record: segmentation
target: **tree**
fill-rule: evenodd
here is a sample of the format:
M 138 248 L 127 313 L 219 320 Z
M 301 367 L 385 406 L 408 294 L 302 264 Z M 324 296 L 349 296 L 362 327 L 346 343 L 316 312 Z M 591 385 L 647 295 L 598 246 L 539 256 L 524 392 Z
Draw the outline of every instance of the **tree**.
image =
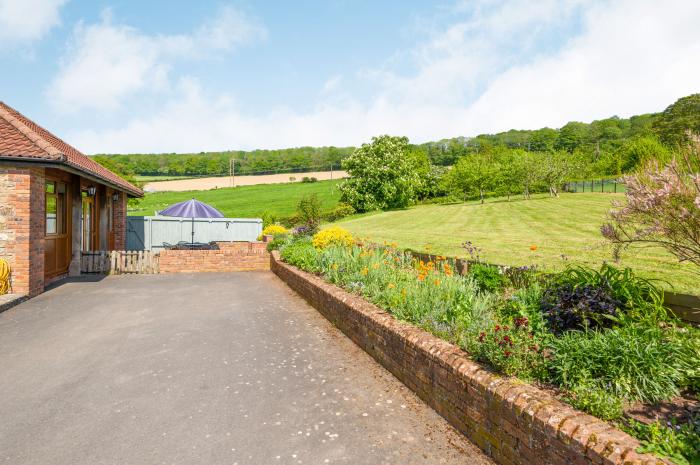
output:
M 649 135 L 631 139 L 624 144 L 615 154 L 619 157 L 620 167 L 620 171 L 612 174 L 618 174 L 621 172 L 630 172 L 639 165 L 643 164 L 652 159 L 656 158 L 662 161 L 667 161 L 669 156 L 669 150 L 663 145 L 659 141 L 654 135 Z
M 653 124 L 653 130 L 658 135 L 662 142 L 672 146 L 683 146 L 689 143 L 688 130 L 696 134 L 700 133 L 700 94 L 694 94 L 681 98 L 664 110 Z
M 497 193 L 506 196 L 509 202 L 511 195 L 521 190 L 524 178 L 524 165 L 523 161 L 528 153 L 520 148 L 515 150 L 504 150 L 497 153 L 496 158 L 496 168 L 495 181 Z
M 559 130 L 559 137 L 556 146 L 557 149 L 561 150 L 565 150 L 571 153 L 577 148 L 583 145 L 588 138 L 589 129 L 589 125 L 579 122 L 569 122 Z
M 529 141 L 528 148 L 529 151 L 549 151 L 554 150 L 556 144 L 559 136 L 558 130 L 545 127 L 545 128 L 532 131 L 531 137 Z
M 578 166 L 580 166 L 580 161 L 574 154 L 570 154 L 562 151 L 546 152 L 540 154 L 540 179 L 548 186 L 549 190 L 550 196 L 558 197 L 558 189 L 570 176 L 574 174 Z
M 482 204 L 484 203 L 485 194 L 496 186 L 498 172 L 498 168 L 492 155 L 488 153 L 477 153 L 461 158 L 447 175 L 447 184 L 452 191 L 457 191 L 463 194 L 464 198 L 479 196 Z
M 419 171 L 420 163 L 417 156 L 412 155 L 409 150 L 408 139 L 404 137 L 395 137 L 385 135 L 372 138 L 371 144 L 364 144 L 343 161 L 342 165 L 351 177 L 339 186 L 341 193 L 341 200 L 350 205 L 358 212 L 363 212 L 380 209 L 397 208 L 403 208 L 414 202 L 416 198 L 416 191 L 420 183 Z
M 601 226 L 601 233 L 614 244 L 614 256 L 618 258 L 622 249 L 634 245 L 654 244 L 662 246 L 675 255 L 681 262 L 687 261 L 700 267 L 700 137 L 696 135 L 688 135 L 691 144 L 664 166 L 657 160 L 650 160 L 640 172 L 625 177 L 626 193 L 626 203 L 617 203 L 614 210 L 609 213 L 611 221 Z
M 518 171 L 520 175 L 523 192 L 523 196 L 528 200 L 530 199 L 533 188 L 540 180 L 541 176 L 540 153 L 526 153 L 519 158 L 517 163 Z

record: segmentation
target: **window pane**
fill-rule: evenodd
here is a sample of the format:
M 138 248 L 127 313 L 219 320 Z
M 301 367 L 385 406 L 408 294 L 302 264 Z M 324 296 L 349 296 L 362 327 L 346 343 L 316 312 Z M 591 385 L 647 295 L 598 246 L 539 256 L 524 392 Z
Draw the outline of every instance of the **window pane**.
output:
M 61 194 L 65 194 L 66 190 L 66 186 L 65 183 L 57 183 L 56 188 L 56 192 Z
M 56 205 L 57 215 L 57 232 L 60 234 L 66 234 L 66 209 L 65 194 L 57 194 L 56 198 L 57 207 Z M 59 192 L 61 186 L 59 183 Z
M 49 193 L 54 193 L 55 191 L 55 183 L 52 181 L 47 181 L 46 184 L 46 192 Z
M 56 234 L 57 230 L 57 204 L 56 197 L 52 195 L 47 195 L 46 200 L 46 234 Z

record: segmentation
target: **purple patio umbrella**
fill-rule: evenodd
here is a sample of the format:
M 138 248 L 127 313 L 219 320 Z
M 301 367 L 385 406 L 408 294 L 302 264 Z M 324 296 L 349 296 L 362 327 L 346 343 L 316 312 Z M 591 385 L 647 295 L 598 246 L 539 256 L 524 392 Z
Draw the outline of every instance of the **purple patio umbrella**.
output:
M 223 214 L 215 208 L 207 204 L 193 199 L 174 204 L 159 212 L 159 215 L 164 216 L 188 218 L 192 218 L 192 239 L 191 243 L 194 244 L 194 218 L 224 218 Z

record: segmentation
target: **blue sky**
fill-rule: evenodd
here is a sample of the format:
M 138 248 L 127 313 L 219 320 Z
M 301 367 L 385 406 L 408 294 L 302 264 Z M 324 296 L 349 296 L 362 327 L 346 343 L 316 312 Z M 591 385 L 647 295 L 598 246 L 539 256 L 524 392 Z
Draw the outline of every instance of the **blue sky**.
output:
M 357 145 L 380 133 L 406 135 L 415 142 L 518 128 L 557 127 L 570 120 L 583 120 L 661 110 L 680 96 L 700 91 L 700 32 L 700 2 L 636 0 L 606 1 L 561 0 L 395 1 L 264 1 L 0 0 L 0 70 L 0 98 L 88 153 L 188 151 L 265 148 L 311 145 Z

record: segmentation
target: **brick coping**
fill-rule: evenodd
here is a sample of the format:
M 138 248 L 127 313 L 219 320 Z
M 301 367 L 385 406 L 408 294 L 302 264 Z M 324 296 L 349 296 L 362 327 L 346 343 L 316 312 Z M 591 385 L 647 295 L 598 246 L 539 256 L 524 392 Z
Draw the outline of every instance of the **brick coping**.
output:
M 272 271 L 354 341 L 499 464 L 606 465 L 658 465 L 672 463 L 649 454 L 636 453 L 640 444 L 636 439 L 603 421 L 573 408 L 546 392 L 518 379 L 500 376 L 471 360 L 462 349 L 415 326 L 399 320 L 373 304 L 330 283 L 317 276 L 298 269 L 281 261 L 277 251 L 270 255 Z

